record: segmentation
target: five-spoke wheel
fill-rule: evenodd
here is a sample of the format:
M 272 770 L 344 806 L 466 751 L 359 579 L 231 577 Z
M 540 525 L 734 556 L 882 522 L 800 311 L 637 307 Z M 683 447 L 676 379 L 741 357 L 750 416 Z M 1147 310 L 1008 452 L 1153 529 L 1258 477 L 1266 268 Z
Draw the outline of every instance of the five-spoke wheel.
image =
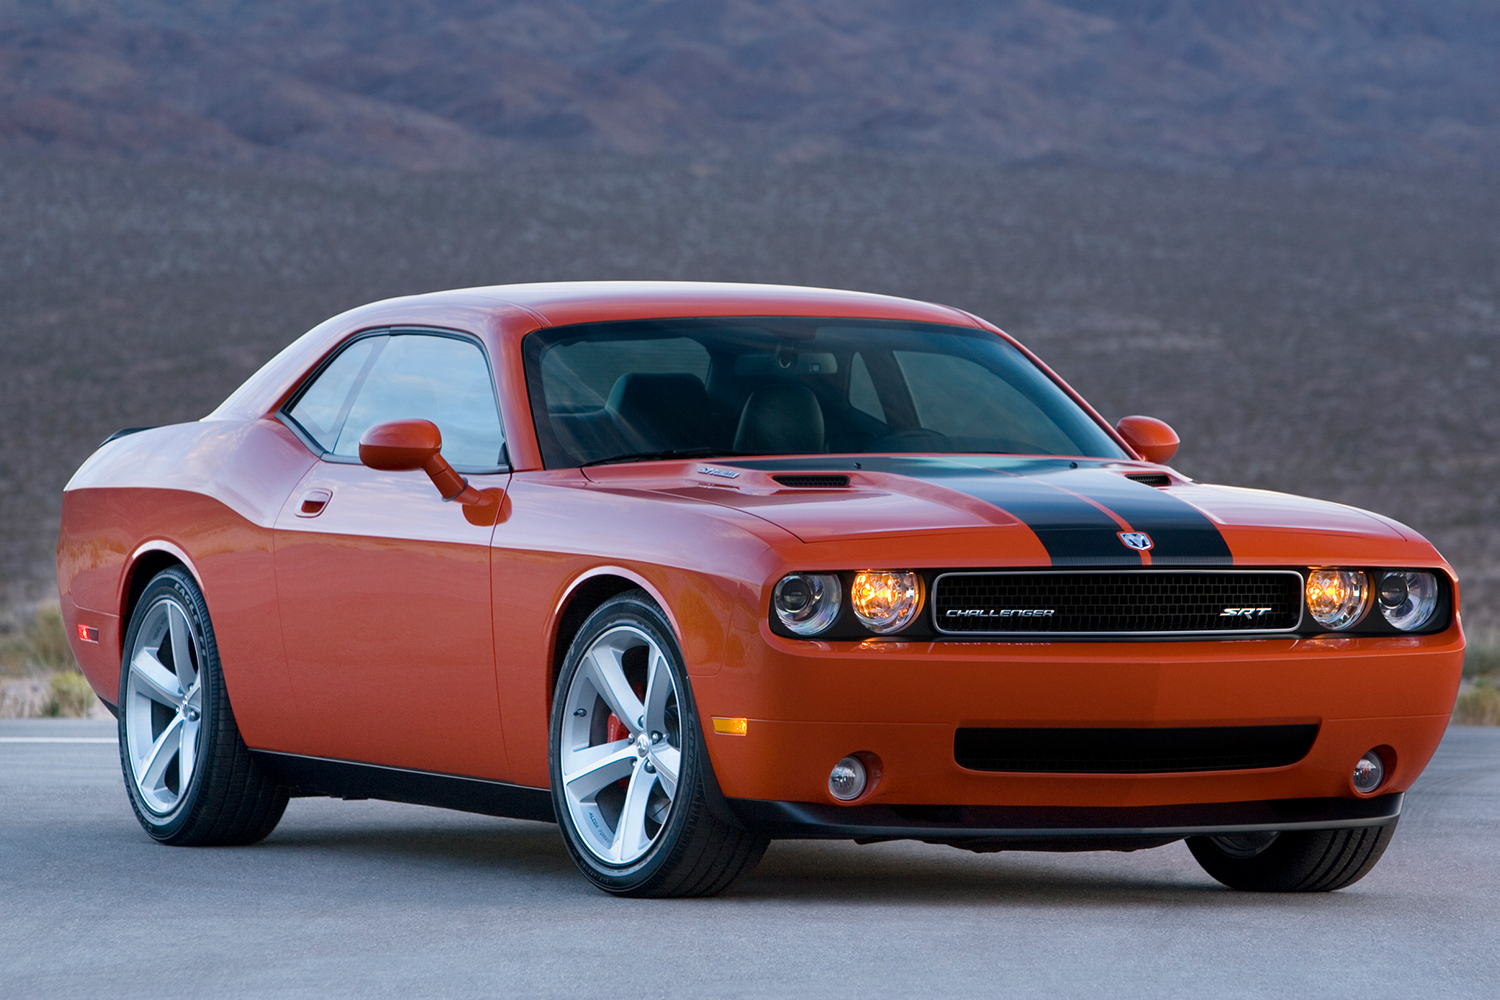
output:
M 200 679 L 200 647 L 182 602 L 168 593 L 159 597 L 146 610 L 125 666 L 123 747 L 129 763 L 129 775 L 143 803 L 156 814 L 169 815 L 181 802 L 195 772 L 201 727 L 203 691 Z
M 679 697 L 665 653 L 651 633 L 624 622 L 595 638 L 583 653 L 566 696 L 559 751 L 562 788 L 572 820 L 582 834 L 583 843 L 600 861 L 616 865 L 632 863 L 644 855 L 661 832 L 676 796 L 682 756 Z
M 731 815 L 708 808 L 709 771 L 680 653 L 664 616 L 644 593 L 636 591 L 608 600 L 587 619 L 572 645 L 557 684 L 552 718 L 551 753 L 553 799 L 564 838 L 580 869 L 604 890 L 624 895 L 679 896 L 715 894 L 754 865 L 765 849 L 766 839 L 741 828 Z
M 160 572 L 145 588 L 133 612 L 124 647 L 118 713 L 122 767 L 134 810 L 143 827 L 155 840 L 178 845 L 244 844 L 262 839 L 275 827 L 287 803 L 287 792 L 263 772 L 240 737 L 225 688 L 212 628 L 202 594 L 192 577 L 179 567 Z

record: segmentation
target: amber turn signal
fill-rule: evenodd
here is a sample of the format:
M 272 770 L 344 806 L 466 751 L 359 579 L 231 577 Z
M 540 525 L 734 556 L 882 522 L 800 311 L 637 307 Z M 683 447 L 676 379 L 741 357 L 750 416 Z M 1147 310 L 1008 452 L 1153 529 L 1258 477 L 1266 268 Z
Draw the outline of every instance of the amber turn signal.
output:
M 913 571 L 879 571 L 867 570 L 856 573 L 851 588 L 851 604 L 860 622 L 872 631 L 881 634 L 894 632 L 906 627 L 915 617 L 921 605 L 921 578 Z
M 1309 612 L 1320 625 L 1330 629 L 1345 629 L 1359 620 L 1369 603 L 1370 586 L 1367 574 L 1356 570 L 1332 569 L 1312 569 L 1307 577 L 1306 598 Z
M 735 718 L 713 717 L 712 721 L 715 734 L 726 735 L 746 736 L 748 732 L 748 718 Z

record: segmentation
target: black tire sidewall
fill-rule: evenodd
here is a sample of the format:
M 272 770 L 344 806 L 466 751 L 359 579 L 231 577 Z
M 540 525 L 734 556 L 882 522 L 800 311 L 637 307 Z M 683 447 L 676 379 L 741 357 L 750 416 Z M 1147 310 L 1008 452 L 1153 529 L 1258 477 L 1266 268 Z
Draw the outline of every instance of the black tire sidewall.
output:
M 630 592 L 608 600 L 590 615 L 571 644 L 554 690 L 549 737 L 549 767 L 553 802 L 563 839 L 578 868 L 599 888 L 615 894 L 646 893 L 685 845 L 690 825 L 701 810 L 701 770 L 702 738 L 691 688 L 677 641 L 664 615 L 644 592 Z M 681 765 L 678 788 L 667 823 L 650 849 L 642 858 L 628 865 L 614 866 L 601 861 L 588 850 L 574 825 L 562 787 L 559 752 L 567 692 L 579 666 L 582 652 L 607 630 L 626 623 L 650 634 L 665 654 L 676 686 L 681 723 Z
M 123 646 L 117 724 L 120 757 L 125 782 L 132 807 L 143 828 L 156 840 L 170 843 L 190 824 L 197 810 L 211 756 L 211 746 L 219 721 L 222 680 L 212 628 L 201 592 L 192 577 L 181 569 L 171 568 L 161 572 L 147 585 L 135 607 Z M 127 733 L 129 705 L 128 688 L 130 659 L 139 633 L 151 610 L 169 598 L 183 608 L 198 645 L 200 681 L 202 692 L 197 754 L 187 788 L 172 811 L 164 815 L 156 812 L 142 801 L 133 776 Z

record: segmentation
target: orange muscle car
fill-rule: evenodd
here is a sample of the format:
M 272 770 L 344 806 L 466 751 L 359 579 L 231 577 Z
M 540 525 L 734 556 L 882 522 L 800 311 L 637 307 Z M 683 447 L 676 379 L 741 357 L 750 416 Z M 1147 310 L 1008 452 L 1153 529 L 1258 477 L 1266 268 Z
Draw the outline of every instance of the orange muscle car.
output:
M 202 421 L 114 434 L 66 486 L 58 554 L 59 593 L 76 655 L 95 690 L 116 714 L 129 801 L 146 832 L 166 844 L 249 844 L 272 832 L 291 795 L 365 796 L 557 823 L 579 870 L 608 893 L 663 896 L 715 894 L 754 866 L 771 838 L 916 839 L 974 850 L 1136 850 L 1184 839 L 1209 875 L 1236 889 L 1335 890 L 1364 876 L 1388 845 L 1407 790 L 1438 746 L 1457 692 L 1463 651 L 1457 579 L 1433 546 L 1407 527 L 1367 511 L 1287 495 L 1197 483 L 1168 467 L 1178 437 L 1160 420 L 1126 416 L 1114 429 L 1024 348 L 992 325 L 957 309 L 876 295 L 772 285 L 607 282 L 498 286 L 391 299 L 337 315 L 288 346 Z

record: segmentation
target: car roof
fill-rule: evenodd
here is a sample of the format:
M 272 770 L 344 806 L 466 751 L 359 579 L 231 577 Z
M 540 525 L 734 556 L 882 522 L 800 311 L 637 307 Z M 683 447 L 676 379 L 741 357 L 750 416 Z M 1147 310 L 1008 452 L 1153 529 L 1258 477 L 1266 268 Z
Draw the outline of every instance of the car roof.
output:
M 785 285 L 679 281 L 579 281 L 498 285 L 440 291 L 375 301 L 334 316 L 293 342 L 242 385 L 214 411 L 210 418 L 250 418 L 280 403 L 298 378 L 346 337 L 361 330 L 390 326 L 429 326 L 465 329 L 495 341 L 502 354 L 513 348 L 522 337 L 538 328 L 618 320 L 725 316 L 818 316 L 939 323 L 994 329 L 967 312 L 951 307 L 874 293 Z
M 460 300 L 471 307 L 492 303 L 494 307 L 514 306 L 533 314 L 541 325 L 552 326 L 611 320 L 678 317 L 775 315 L 838 316 L 977 325 L 973 316 L 954 308 L 889 295 L 811 287 L 766 284 L 680 281 L 579 281 L 499 285 L 430 293 L 373 304 L 386 306 L 401 305 L 412 310 L 446 306 Z M 530 330 L 514 330 L 519 335 Z

